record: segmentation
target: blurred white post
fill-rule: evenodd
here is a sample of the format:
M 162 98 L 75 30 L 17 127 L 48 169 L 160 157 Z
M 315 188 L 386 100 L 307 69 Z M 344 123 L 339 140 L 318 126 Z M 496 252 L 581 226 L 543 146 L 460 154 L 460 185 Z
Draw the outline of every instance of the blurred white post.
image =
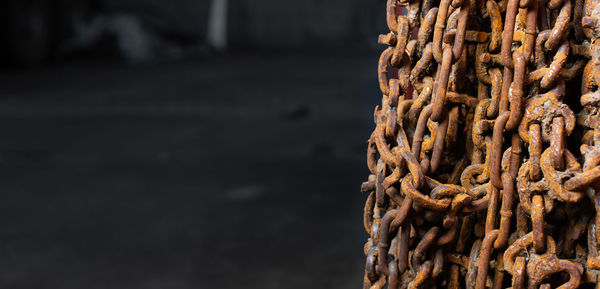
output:
M 209 45 L 210 45 L 219 51 L 224 51 L 227 47 L 227 0 L 212 0 L 212 2 L 208 22 L 207 40 Z

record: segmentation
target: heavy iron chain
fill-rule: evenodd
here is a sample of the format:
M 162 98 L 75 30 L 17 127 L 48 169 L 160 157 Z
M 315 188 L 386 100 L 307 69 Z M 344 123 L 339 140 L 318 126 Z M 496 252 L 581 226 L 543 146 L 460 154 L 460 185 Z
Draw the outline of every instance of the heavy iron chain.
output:
M 600 288 L 600 40 L 600 0 L 387 0 L 387 23 L 391 32 L 380 36 L 380 43 L 388 46 L 381 55 L 378 68 L 379 82 L 383 97 L 374 114 L 376 127 L 368 143 L 367 161 L 370 176 L 360 189 L 368 195 L 364 212 L 364 226 L 370 237 L 365 246 L 366 261 L 364 288 L 577 288 Z

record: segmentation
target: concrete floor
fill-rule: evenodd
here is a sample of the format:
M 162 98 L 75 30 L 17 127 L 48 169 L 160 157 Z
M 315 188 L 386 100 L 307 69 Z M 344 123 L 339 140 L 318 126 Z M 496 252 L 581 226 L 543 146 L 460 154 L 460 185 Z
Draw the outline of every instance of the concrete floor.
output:
M 302 56 L 231 56 L 187 62 L 125 67 L 119 65 L 75 64 L 60 67 L 0 73 L 0 288 L 26 288 L 104 288 L 359 288 L 362 280 L 362 246 L 366 238 L 361 221 L 363 200 L 358 188 L 368 172 L 364 163 L 365 143 L 372 125 L 371 111 L 377 100 L 376 55 L 330 55 Z

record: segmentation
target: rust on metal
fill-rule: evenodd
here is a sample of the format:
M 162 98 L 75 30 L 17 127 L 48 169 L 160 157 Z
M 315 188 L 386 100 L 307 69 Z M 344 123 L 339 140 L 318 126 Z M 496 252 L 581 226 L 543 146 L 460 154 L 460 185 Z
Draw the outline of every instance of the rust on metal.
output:
M 386 46 L 380 56 L 377 73 L 383 100 L 374 112 L 375 128 L 367 147 L 367 167 L 370 173 L 360 190 L 365 194 L 364 227 L 369 236 L 364 248 L 366 258 L 363 289 L 472 288 L 600 288 L 600 192 L 600 0 L 387 0 L 386 17 L 389 31 L 379 37 L 379 43 Z

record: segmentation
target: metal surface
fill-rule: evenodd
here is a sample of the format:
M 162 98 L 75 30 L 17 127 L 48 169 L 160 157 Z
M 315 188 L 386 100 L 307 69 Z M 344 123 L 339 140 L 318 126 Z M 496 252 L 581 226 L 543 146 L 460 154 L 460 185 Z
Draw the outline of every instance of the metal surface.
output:
M 378 71 L 383 103 L 374 110 L 376 127 L 369 140 L 367 158 L 370 175 L 361 190 L 368 196 L 364 212 L 364 226 L 370 237 L 364 248 L 366 259 L 364 288 L 600 288 L 600 231 L 600 105 L 600 2 L 596 0 L 487 0 L 387 0 L 387 21 L 391 33 L 380 36 L 379 43 L 389 46 L 381 55 Z

